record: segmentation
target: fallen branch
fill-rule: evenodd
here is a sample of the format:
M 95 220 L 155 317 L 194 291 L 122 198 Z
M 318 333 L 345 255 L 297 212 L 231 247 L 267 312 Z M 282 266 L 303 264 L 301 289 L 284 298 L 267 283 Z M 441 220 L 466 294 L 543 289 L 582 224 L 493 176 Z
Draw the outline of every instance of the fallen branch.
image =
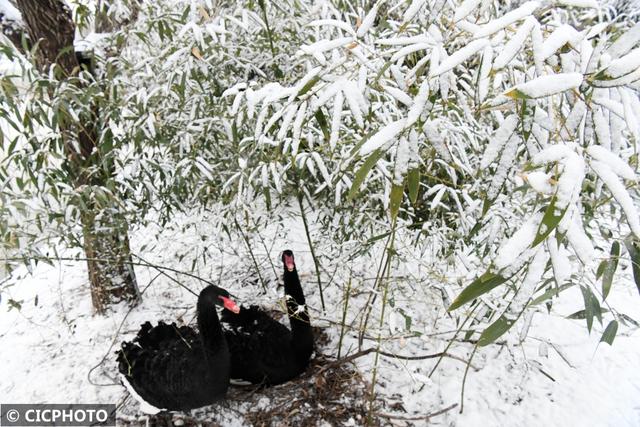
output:
M 394 419 L 410 421 L 424 420 L 428 420 L 436 416 L 441 415 L 457 407 L 459 405 L 456 403 L 445 408 L 435 412 L 426 415 L 413 417 L 409 417 L 405 416 L 381 413 L 375 413 L 375 415 L 381 417 L 389 419 Z
M 434 358 L 447 357 L 461 362 L 467 364 L 467 360 L 461 357 L 444 352 L 415 356 L 405 356 L 383 351 L 379 351 L 379 354 L 384 356 L 402 360 L 414 361 L 419 360 L 424 360 Z M 356 359 L 376 351 L 375 346 L 367 349 L 359 351 L 343 358 L 333 361 L 322 367 L 323 368 L 318 372 L 321 373 L 328 369 L 350 362 Z M 476 372 L 479 368 L 469 364 Z

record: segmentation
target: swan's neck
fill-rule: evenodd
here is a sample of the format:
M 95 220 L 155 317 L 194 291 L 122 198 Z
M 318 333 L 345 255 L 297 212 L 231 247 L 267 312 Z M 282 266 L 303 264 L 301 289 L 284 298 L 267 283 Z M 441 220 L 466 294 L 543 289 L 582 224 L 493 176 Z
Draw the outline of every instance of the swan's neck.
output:
M 197 307 L 198 311 L 198 319 L 197 319 L 200 335 L 206 355 L 208 359 L 214 358 L 216 355 L 227 351 L 227 346 L 215 307 L 209 304 L 202 304 L 199 302 Z
M 285 294 L 287 298 L 287 312 L 291 326 L 293 343 L 301 357 L 307 359 L 313 350 L 313 341 L 311 328 L 304 295 L 296 269 L 291 272 L 285 270 L 284 276 Z

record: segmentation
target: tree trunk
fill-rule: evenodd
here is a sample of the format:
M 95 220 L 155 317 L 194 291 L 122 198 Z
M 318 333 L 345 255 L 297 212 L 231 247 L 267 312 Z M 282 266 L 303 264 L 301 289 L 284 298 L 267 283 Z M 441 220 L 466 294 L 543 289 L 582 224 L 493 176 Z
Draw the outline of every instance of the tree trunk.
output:
M 134 305 L 141 299 L 132 267 L 128 233 L 128 226 L 115 206 L 108 210 L 89 201 L 82 214 L 83 244 L 88 264 L 89 277 L 93 305 L 98 313 L 103 313 L 109 304 L 125 300 Z M 37 64 L 41 71 L 46 72 L 51 65 L 57 64 L 63 78 L 73 75 L 79 68 L 73 45 L 75 30 L 70 11 L 63 0 L 17 0 L 17 5 L 27 26 L 30 38 L 34 42 L 40 41 L 37 54 Z M 100 186 L 106 184 L 110 174 L 96 175 L 89 176 L 89 167 L 97 165 L 99 170 L 102 162 L 96 149 L 99 139 L 99 131 L 94 124 L 99 123 L 97 108 L 93 108 L 92 117 L 85 118 L 83 123 L 65 123 L 60 125 L 65 136 L 66 162 L 76 188 L 87 185 Z M 77 145 L 73 145 L 73 139 L 77 140 Z

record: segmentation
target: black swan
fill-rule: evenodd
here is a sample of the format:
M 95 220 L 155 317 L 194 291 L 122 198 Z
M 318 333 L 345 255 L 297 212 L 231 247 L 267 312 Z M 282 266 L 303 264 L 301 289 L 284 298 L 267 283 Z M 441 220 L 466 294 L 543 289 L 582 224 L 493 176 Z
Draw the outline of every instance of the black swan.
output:
M 133 342 L 124 342 L 117 358 L 123 384 L 136 399 L 140 401 L 142 411 L 153 414 L 165 410 L 186 410 L 207 405 L 224 396 L 229 385 L 230 363 L 230 355 L 215 307 L 219 305 L 234 313 L 238 313 L 240 309 L 224 289 L 211 285 L 201 291 L 197 303 L 197 319 L 199 334 L 188 326 L 177 327 L 174 323 L 170 325 L 161 322 L 153 328 L 149 322 L 144 323 Z
M 231 354 L 231 380 L 239 380 L 255 384 L 272 385 L 283 383 L 302 373 L 308 365 L 313 349 L 313 337 L 302 289 L 296 268 L 292 251 L 286 249 L 281 256 L 284 266 L 284 282 L 287 311 L 291 327 L 291 331 L 257 307 L 242 308 L 239 314 L 224 312 L 221 321 L 229 325 L 230 329 L 224 331 Z

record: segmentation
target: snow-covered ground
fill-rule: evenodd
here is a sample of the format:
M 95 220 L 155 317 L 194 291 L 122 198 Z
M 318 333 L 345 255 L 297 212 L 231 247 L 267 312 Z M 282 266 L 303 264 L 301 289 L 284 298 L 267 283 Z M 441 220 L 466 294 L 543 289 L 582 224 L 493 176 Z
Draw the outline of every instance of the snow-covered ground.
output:
M 591 335 L 587 333 L 584 320 L 568 320 L 563 317 L 582 308 L 580 291 L 565 294 L 548 315 L 543 310 L 534 314 L 523 345 L 518 344 L 524 322 L 519 322 L 503 341 L 477 350 L 467 376 L 462 414 L 459 407 L 466 363 L 453 358 L 444 358 L 430 378 L 429 374 L 439 359 L 404 360 L 380 357 L 376 390 L 382 398 L 403 403 L 381 411 L 396 418 L 378 418 L 380 424 L 423 425 L 425 420 L 404 420 L 400 418 L 418 418 L 458 403 L 457 407 L 429 420 L 433 423 L 454 426 L 640 426 L 640 331 L 622 326 L 612 347 L 598 343 L 603 327 L 596 322 Z M 62 262 L 52 266 L 40 263 L 29 277 L 24 270 L 13 282 L 2 285 L 0 316 L 0 395 L 3 402 L 76 402 L 123 403 L 128 394 L 118 382 L 114 352 L 122 340 L 132 337 L 143 320 L 176 320 L 191 323 L 195 317 L 194 296 L 171 282 L 150 267 L 135 267 L 141 290 L 145 288 L 143 304 L 133 309 L 122 324 L 129 307 L 119 306 L 108 316 L 93 315 L 84 263 Z M 132 233 L 133 249 L 149 262 L 188 271 L 196 258 L 193 273 L 220 283 L 245 303 L 254 302 L 277 309 L 281 291 L 273 286 L 266 295 L 261 292 L 243 241 L 222 241 L 222 235 L 207 218 L 184 218 L 164 229 L 153 226 Z M 438 282 L 417 264 L 394 268 L 390 301 L 382 331 L 382 350 L 405 356 L 419 356 L 443 351 L 457 326 L 431 284 Z M 279 273 L 278 252 L 288 246 L 295 251 L 315 325 L 324 327 L 332 340 L 321 352 L 335 358 L 340 328 L 329 322 L 341 322 L 344 280 L 352 270 L 354 285 L 346 322 L 357 328 L 374 260 L 362 260 L 347 266 L 338 258 L 328 270 L 339 267 L 330 284 L 325 276 L 327 313 L 321 314 L 312 261 L 298 220 L 290 231 L 275 226 L 261 232 L 269 255 L 255 235 L 253 249 L 267 280 L 273 276 L 270 258 Z M 617 276 L 609 300 L 619 310 L 637 319 L 640 298 L 634 284 Z M 241 403 L 235 411 L 215 404 L 211 410 L 214 419 L 224 425 L 244 425 Z M 446 352 L 466 360 L 474 348 L 460 337 Z M 365 379 L 370 381 L 374 357 L 372 353 L 355 360 Z M 348 333 L 342 345 L 342 356 L 357 350 L 357 333 Z M 375 345 L 376 330 L 372 326 L 363 348 Z M 182 276 L 180 282 L 198 291 L 203 285 Z M 124 412 L 135 413 L 136 405 L 127 400 Z M 379 312 L 374 310 L 369 325 L 377 325 Z M 206 263 L 202 262 L 203 247 L 212 255 Z M 12 300 L 21 303 L 21 310 L 10 309 Z M 409 332 L 402 312 L 412 319 Z

